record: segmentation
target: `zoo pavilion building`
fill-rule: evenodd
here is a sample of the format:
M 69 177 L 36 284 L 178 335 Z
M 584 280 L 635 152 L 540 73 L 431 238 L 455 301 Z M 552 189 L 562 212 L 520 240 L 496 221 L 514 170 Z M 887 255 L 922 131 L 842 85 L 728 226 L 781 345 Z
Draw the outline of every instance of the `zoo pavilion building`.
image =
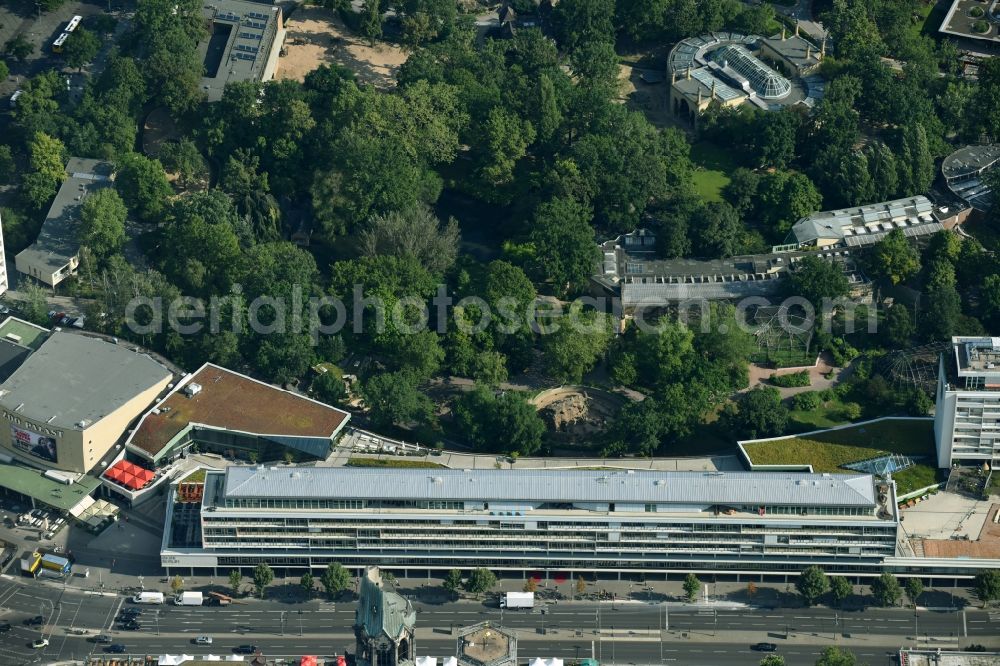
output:
M 265 562 L 290 574 L 336 561 L 358 572 L 375 565 L 413 577 L 480 566 L 514 578 L 537 572 L 585 573 L 605 578 L 642 575 L 651 578 L 691 572 L 733 576 L 796 575 L 806 566 L 817 563 L 827 571 L 860 576 L 877 575 L 896 554 L 898 518 L 893 484 L 865 474 L 817 474 L 794 472 L 672 472 L 619 470 L 486 470 L 232 466 L 223 471 L 209 471 L 198 493 L 171 491 L 160 560 L 167 572 L 217 573 Z

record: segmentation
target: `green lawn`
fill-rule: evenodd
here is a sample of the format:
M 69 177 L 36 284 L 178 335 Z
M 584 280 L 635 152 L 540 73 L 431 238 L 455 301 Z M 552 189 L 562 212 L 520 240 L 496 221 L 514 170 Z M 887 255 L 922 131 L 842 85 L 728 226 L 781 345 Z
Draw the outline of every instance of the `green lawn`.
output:
M 892 477 L 896 482 L 898 495 L 904 495 L 937 483 L 940 479 L 938 470 L 934 467 L 922 464 L 916 464 L 904 470 L 893 474 Z
M 694 189 L 701 198 L 706 201 L 722 201 L 722 189 L 730 182 L 729 174 L 737 167 L 730 154 L 724 149 L 708 141 L 700 141 L 692 146 L 691 157 L 696 166 L 693 176 Z
M 936 2 L 931 4 L 917 7 L 912 11 L 921 17 L 920 21 L 912 23 L 909 29 L 909 37 L 912 39 L 917 39 L 922 35 L 935 36 L 947 12 L 947 6 L 942 3 Z
M 754 465 L 812 465 L 815 473 L 828 473 L 843 472 L 842 465 L 884 455 L 889 452 L 917 456 L 934 456 L 933 421 L 928 419 L 898 420 L 894 419 L 837 430 L 767 442 L 752 442 L 743 445 Z
M 386 459 L 381 459 L 366 457 L 351 457 L 345 465 L 351 467 L 375 467 L 398 468 L 442 468 L 446 467 L 445 465 L 424 460 Z
M 201 468 L 194 471 L 183 479 L 182 478 L 181 483 L 202 483 L 205 481 L 207 469 Z
M 840 401 L 832 401 L 826 405 L 812 410 L 791 410 L 789 414 L 789 430 L 796 431 L 809 431 L 843 425 L 849 422 L 839 416 L 843 405 Z

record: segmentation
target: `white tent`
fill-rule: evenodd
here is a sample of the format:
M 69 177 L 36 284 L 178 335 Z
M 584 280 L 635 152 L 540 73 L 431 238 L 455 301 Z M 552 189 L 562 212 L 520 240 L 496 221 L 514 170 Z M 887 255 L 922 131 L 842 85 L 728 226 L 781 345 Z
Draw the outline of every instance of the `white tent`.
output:
M 563 666 L 563 660 L 558 658 L 544 659 L 540 658 L 536 658 L 529 661 L 529 666 Z
M 158 666 L 179 666 L 189 661 L 193 661 L 194 657 L 192 655 L 183 654 L 179 655 L 160 655 L 158 658 Z
M 458 661 L 456 657 L 448 657 L 443 661 L 443 666 L 458 666 Z
M 416 666 L 437 666 L 438 662 L 438 659 L 433 657 L 417 657 L 415 662 Z

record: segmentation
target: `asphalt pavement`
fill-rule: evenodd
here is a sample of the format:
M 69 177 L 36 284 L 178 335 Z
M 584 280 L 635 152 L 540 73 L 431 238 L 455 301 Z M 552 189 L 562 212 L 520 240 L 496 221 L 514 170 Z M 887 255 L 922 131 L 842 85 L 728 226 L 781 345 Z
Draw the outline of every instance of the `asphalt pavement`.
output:
M 454 653 L 456 628 L 487 620 L 517 633 L 520 657 L 595 657 L 607 663 L 659 663 L 756 664 L 760 657 L 750 646 L 761 641 L 776 643 L 789 664 L 812 664 L 826 645 L 845 646 L 870 665 L 886 663 L 888 653 L 904 645 L 952 648 L 976 643 L 1000 647 L 1000 611 L 883 609 L 846 612 L 825 608 L 799 609 L 762 609 L 730 603 L 559 602 L 529 611 L 501 611 L 491 602 L 465 600 L 435 604 L 417 602 L 417 654 L 442 657 Z M 270 656 L 330 655 L 353 651 L 354 602 L 266 600 L 246 599 L 227 607 L 141 606 L 138 631 L 125 630 L 116 619 L 122 608 L 138 607 L 122 595 L 89 593 L 7 576 L 0 580 L 0 621 L 12 622 L 12 630 L 0 636 L 0 664 L 21 664 L 40 656 L 51 661 L 81 658 L 104 647 L 91 642 L 96 633 L 108 633 L 132 654 L 229 654 L 237 645 L 254 644 Z M 30 642 L 42 635 L 51 641 L 45 650 L 31 650 Z M 40 627 L 23 626 L 24 619 L 41 614 L 46 622 Z M 211 635 L 213 646 L 195 646 L 195 636 Z M 87 636 L 76 636 L 71 630 L 87 630 Z

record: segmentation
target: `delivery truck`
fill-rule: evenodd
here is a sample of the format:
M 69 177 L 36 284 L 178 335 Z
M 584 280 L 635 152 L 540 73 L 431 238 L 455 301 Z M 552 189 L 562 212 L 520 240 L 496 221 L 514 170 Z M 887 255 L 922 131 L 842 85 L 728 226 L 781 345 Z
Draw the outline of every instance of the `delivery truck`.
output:
M 62 574 L 69 574 L 71 567 L 69 560 L 63 557 L 51 554 L 46 554 L 41 559 L 41 564 L 42 568 Z
M 203 596 L 201 592 L 193 592 L 185 591 L 176 596 L 174 600 L 174 605 L 185 606 L 201 606 L 204 602 Z
M 501 597 L 500 604 L 501 608 L 514 609 L 532 609 L 534 606 L 534 592 L 507 592 Z
M 132 601 L 137 604 L 164 604 L 164 595 L 160 592 L 153 592 L 143 591 L 133 597 Z

